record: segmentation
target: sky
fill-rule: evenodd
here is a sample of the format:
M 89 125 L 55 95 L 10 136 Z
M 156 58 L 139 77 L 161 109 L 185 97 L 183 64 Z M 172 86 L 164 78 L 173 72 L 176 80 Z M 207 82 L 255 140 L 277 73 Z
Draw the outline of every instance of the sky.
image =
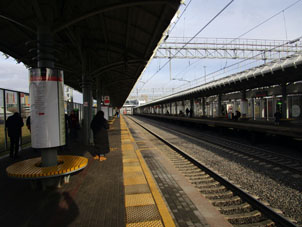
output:
M 268 19 L 279 12 L 282 12 L 240 38 L 257 39 L 292 40 L 298 37 L 302 36 L 302 0 L 234 0 L 222 13 L 199 33 L 197 37 L 224 38 L 236 38 Z M 231 65 L 235 61 L 223 59 L 219 60 L 193 59 L 172 59 L 171 64 L 171 75 L 174 80 L 170 80 L 169 63 L 164 68 L 163 65 L 167 63 L 168 59 L 152 59 L 132 90 L 132 95 L 136 95 L 149 94 L 149 100 L 157 95 L 156 92 L 160 90 L 173 90 L 185 85 L 191 85 L 192 81 L 203 77 L 225 66 Z M 179 15 L 184 11 L 183 15 L 178 19 L 174 20 L 176 24 L 171 32 L 170 30 L 168 41 L 173 37 L 182 37 L 188 39 L 195 36 L 212 18 L 230 2 L 230 0 L 186 0 L 184 5 L 181 6 Z M 6 59 L 2 54 L 0 57 L 0 88 L 4 88 L 27 92 L 29 91 L 28 71 L 22 63 L 18 64 L 11 58 Z M 82 102 L 80 94 L 76 92 L 74 95 L 74 102 Z M 295 5 L 287 9 L 286 8 L 295 3 Z

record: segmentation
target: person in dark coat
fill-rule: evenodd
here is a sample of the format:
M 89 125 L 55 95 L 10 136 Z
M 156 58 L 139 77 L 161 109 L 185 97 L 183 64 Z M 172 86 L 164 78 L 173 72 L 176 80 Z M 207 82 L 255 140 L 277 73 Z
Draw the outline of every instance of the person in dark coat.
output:
M 107 129 L 109 129 L 109 126 L 107 121 L 104 117 L 104 112 L 99 110 L 93 119 L 90 126 L 93 132 L 93 136 L 95 147 L 95 159 L 99 159 L 101 161 L 106 160 L 105 154 L 110 152 L 109 151 L 109 142 Z
M 190 111 L 187 107 L 185 111 L 186 111 L 186 115 L 188 118 Z
M 238 110 L 236 110 L 236 115 L 234 116 L 234 120 L 237 121 L 241 116 L 241 112 Z
M 18 156 L 19 144 L 21 133 L 21 129 L 24 125 L 23 121 L 19 113 L 16 112 L 11 116 L 7 118 L 6 123 L 6 127 L 8 130 L 8 135 L 10 138 L 10 156 L 12 159 L 16 159 Z
M 26 121 L 26 125 L 29 131 L 31 132 L 31 127 L 30 120 L 30 116 L 28 116 Z
M 280 120 L 282 117 L 282 115 L 280 111 L 278 110 L 277 110 L 274 115 L 275 119 L 275 125 L 279 125 L 280 124 Z
M 69 118 L 70 126 L 69 124 L 70 130 L 70 134 L 72 138 L 76 139 L 77 137 L 77 131 L 79 128 L 79 119 L 77 115 L 74 110 L 72 110 L 70 115 Z

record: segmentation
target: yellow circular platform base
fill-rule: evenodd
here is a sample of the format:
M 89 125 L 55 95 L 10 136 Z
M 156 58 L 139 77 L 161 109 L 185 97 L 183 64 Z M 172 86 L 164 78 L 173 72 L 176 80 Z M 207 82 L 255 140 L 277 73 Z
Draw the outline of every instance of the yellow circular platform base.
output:
M 6 171 L 9 177 L 19 178 L 26 179 L 36 179 L 53 177 L 67 175 L 80 170 L 86 167 L 88 163 L 88 159 L 84 157 L 78 156 L 63 155 L 58 157 L 58 165 L 49 167 L 40 167 L 41 161 L 41 157 L 26 160 L 15 163 L 8 167 L 7 167 Z

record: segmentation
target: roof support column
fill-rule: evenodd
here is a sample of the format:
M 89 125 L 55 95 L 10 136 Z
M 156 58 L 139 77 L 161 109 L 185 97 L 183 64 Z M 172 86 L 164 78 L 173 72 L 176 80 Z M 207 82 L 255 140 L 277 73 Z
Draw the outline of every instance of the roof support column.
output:
M 92 84 L 90 80 L 88 79 L 86 74 L 84 73 L 82 76 L 82 83 L 83 103 L 83 141 L 85 145 L 89 145 L 90 141 L 90 136 L 91 132 L 90 128 L 90 124 L 92 116 L 92 92 L 91 87 Z
M 217 117 L 221 117 L 222 115 L 222 95 L 220 92 L 218 95 L 217 106 L 218 104 L 217 109 Z
M 190 117 L 193 117 L 194 115 L 194 99 L 193 97 L 190 101 Z
M 206 115 L 205 111 L 206 107 L 206 98 L 204 97 L 202 97 L 202 116 L 205 117 Z
M 253 120 L 256 120 L 255 113 L 255 99 L 253 96 L 251 99 L 251 108 L 252 116 L 251 116 Z
M 287 112 L 288 112 L 287 105 L 287 88 L 286 90 L 287 86 L 286 83 L 282 83 L 284 84 L 281 84 L 282 94 L 282 118 L 286 119 L 288 115 Z
M 97 97 L 97 110 L 100 111 L 101 111 L 102 101 L 102 86 L 101 81 L 98 77 L 97 80 L 97 93 L 96 91 L 97 95 L 96 93 Z
M 56 69 L 54 69 L 55 62 L 54 58 L 53 39 L 50 29 L 50 25 L 44 24 L 40 24 L 37 28 L 37 68 L 30 69 L 30 88 L 31 110 L 31 125 L 32 147 L 35 148 L 41 149 L 42 166 L 53 166 L 57 165 L 57 147 L 60 146 L 65 145 L 65 132 L 62 136 L 65 125 L 62 119 L 64 119 L 64 108 L 63 85 L 63 72 Z
M 243 90 L 242 93 L 242 95 L 240 103 L 240 108 L 242 116 L 242 118 L 246 118 L 248 113 L 248 102 L 246 98 L 246 90 Z

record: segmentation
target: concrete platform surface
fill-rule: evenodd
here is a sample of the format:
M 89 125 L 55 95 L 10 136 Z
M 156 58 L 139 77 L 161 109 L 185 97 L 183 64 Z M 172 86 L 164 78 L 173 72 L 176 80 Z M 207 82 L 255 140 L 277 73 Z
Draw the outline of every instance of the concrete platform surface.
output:
M 86 146 L 81 143 L 80 136 L 69 143 L 68 148 L 60 151 L 59 155 L 78 155 L 88 158 L 88 163 L 85 169 L 72 175 L 68 184 L 64 184 L 59 188 L 49 188 L 43 191 L 40 187 L 32 189 L 30 181 L 9 178 L 4 170 L 14 162 L 41 156 L 39 152 L 30 148 L 21 152 L 19 160 L 13 161 L 6 157 L 0 158 L 0 226 L 103 226 L 107 227 L 138 226 L 229 226 L 229 225 L 207 202 L 202 200 L 190 184 L 169 164 L 165 160 L 161 153 L 156 151 L 145 137 L 140 135 L 138 131 L 134 132 L 132 128 L 130 130 L 123 117 L 116 118 L 110 127 L 109 134 L 110 153 L 106 154 L 107 160 L 101 161 L 93 159 L 93 146 Z

